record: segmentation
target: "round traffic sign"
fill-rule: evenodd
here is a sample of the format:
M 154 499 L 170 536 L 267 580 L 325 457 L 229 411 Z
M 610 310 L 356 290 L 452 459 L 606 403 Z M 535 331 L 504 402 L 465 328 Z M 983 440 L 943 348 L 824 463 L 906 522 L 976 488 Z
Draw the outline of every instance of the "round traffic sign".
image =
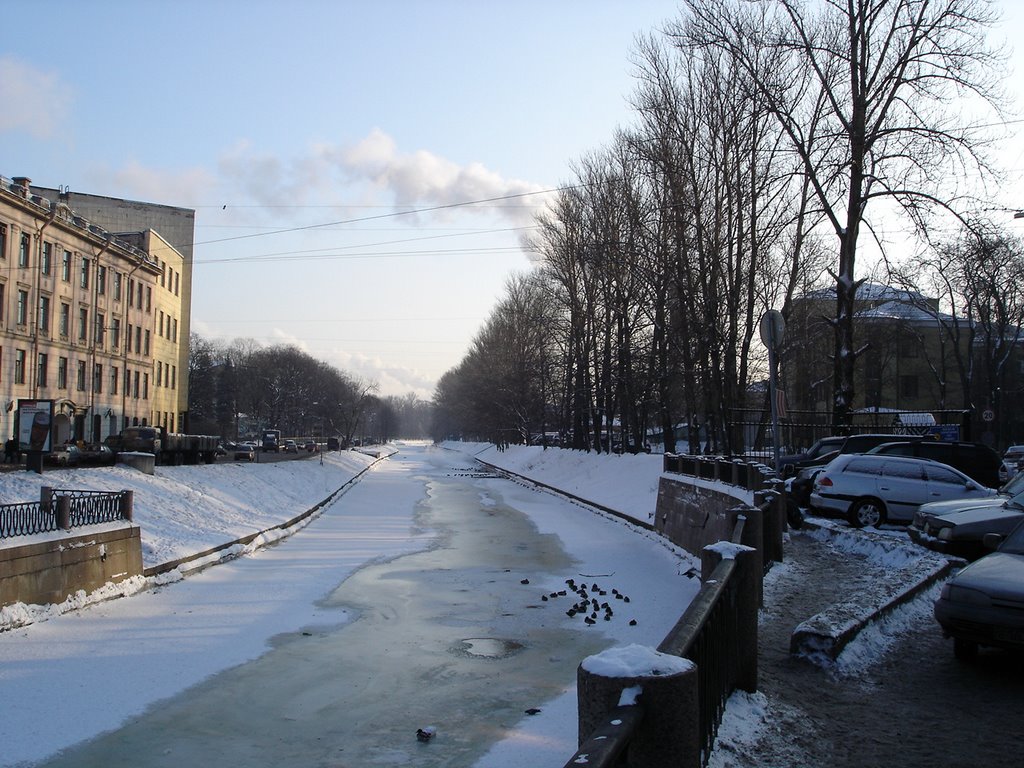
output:
M 988 408 L 983 411 L 982 415 L 982 419 L 986 422 L 990 422 L 994 421 L 995 417 L 994 410 Z

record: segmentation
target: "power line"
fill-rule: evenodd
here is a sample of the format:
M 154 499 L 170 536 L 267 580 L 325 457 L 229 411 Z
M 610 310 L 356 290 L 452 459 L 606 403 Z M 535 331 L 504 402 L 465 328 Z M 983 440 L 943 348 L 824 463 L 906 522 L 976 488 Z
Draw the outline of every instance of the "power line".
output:
M 283 234 L 368 221 L 405 216 L 479 205 L 492 202 L 515 199 L 537 195 L 553 193 L 589 185 L 583 184 L 500 196 L 472 201 L 465 201 L 403 211 L 393 211 L 388 213 L 323 223 L 276 230 L 205 241 L 195 243 L 197 246 L 278 234 Z

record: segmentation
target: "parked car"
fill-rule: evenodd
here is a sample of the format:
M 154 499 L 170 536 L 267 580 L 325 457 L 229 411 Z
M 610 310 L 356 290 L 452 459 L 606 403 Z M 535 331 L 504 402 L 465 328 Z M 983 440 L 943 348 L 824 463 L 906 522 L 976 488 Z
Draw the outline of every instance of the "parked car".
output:
M 823 513 L 844 516 L 854 527 L 875 526 L 888 522 L 910 522 L 919 506 L 925 502 L 967 497 L 986 497 L 996 495 L 996 491 L 981 485 L 956 469 L 932 460 L 894 456 L 852 454 L 837 457 L 815 478 L 810 507 Z
M 810 505 L 810 498 L 815 478 L 822 468 L 840 455 L 865 453 L 881 445 L 897 440 L 911 442 L 924 440 L 920 437 L 888 434 L 863 434 L 836 438 L 823 438 L 822 442 L 826 440 L 840 440 L 838 448 L 833 452 L 820 453 L 816 458 L 808 458 L 798 467 L 789 487 L 789 498 L 799 507 L 806 507 Z
M 780 456 L 779 464 L 782 479 L 794 476 L 803 468 L 807 466 L 821 466 L 818 460 L 823 460 L 827 456 L 834 457 L 846 440 L 846 436 L 835 436 L 818 439 L 808 450 L 798 453 Z
M 291 439 L 287 439 L 283 441 L 282 447 L 285 453 L 298 453 L 298 446 L 295 440 Z
M 77 446 L 73 442 L 56 446 L 47 454 L 46 459 L 47 463 L 62 467 L 77 466 L 80 461 L 80 452 Z
M 317 446 L 316 442 L 312 440 L 308 440 L 303 444 L 303 449 L 309 452 L 314 452 L 317 450 Z
M 921 440 L 909 441 L 903 441 L 884 443 L 866 452 L 872 454 L 897 455 L 931 459 L 945 464 L 957 469 L 983 485 L 992 488 L 998 488 L 1004 483 L 999 480 L 1001 461 L 998 454 L 989 446 L 979 443 L 954 441 Z
M 243 460 L 251 462 L 255 460 L 255 447 L 251 444 L 241 443 L 236 445 L 233 454 L 234 460 Z
M 1002 487 L 995 497 L 952 500 L 924 504 L 918 510 L 907 532 L 916 543 L 938 552 L 973 560 L 988 554 L 989 550 L 983 543 L 984 535 L 991 533 L 1006 535 L 1024 518 L 1024 473 L 1018 473 L 1014 478 Z
M 1021 463 L 1024 462 L 1024 445 L 1012 445 L 1007 448 L 1002 458 L 999 470 L 1000 477 L 1002 482 L 1006 482 L 1013 478 L 1018 473 Z
M 979 646 L 999 647 L 1015 650 L 1024 650 L 1024 521 L 1005 537 L 990 533 L 985 540 L 992 544 L 999 542 L 997 550 L 972 563 L 947 581 L 934 605 L 934 614 L 945 636 L 954 638 L 954 654 L 958 659 L 969 660 L 975 656 Z

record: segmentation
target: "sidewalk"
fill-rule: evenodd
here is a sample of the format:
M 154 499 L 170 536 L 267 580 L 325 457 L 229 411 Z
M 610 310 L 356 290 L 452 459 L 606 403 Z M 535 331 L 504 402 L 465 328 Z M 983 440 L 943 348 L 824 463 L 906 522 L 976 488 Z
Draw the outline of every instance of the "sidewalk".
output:
M 816 660 L 790 653 L 793 630 L 806 621 L 855 596 L 866 605 L 886 590 L 893 577 L 893 563 L 838 547 L 832 537 L 807 530 L 791 532 L 786 547 L 786 562 L 775 566 L 766 578 L 764 603 L 759 628 L 759 693 L 736 695 L 730 700 L 710 764 L 716 768 L 790 768 L 800 766 L 862 767 L 895 764 L 902 766 L 1017 766 L 1024 739 L 1018 726 L 1020 687 L 1024 679 L 1024 660 L 1002 653 L 983 654 L 977 665 L 965 665 L 954 660 L 951 641 L 943 639 L 930 610 L 942 580 L 880 620 L 862 621 L 863 629 L 834 662 L 819 654 Z

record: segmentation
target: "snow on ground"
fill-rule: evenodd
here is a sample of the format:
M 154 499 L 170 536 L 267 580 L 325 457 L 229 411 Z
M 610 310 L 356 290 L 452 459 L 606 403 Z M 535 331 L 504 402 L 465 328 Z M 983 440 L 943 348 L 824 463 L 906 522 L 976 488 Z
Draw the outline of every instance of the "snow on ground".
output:
M 299 605 L 310 599 L 301 583 L 273 586 L 278 614 L 247 596 L 229 595 L 226 604 L 245 606 L 246 613 L 224 623 L 223 616 L 198 629 L 196 637 L 183 639 L 182 658 L 155 662 L 138 649 L 143 635 L 173 632 L 173 616 L 162 616 L 162 610 L 193 612 L 189 601 L 199 599 L 190 583 L 212 578 L 228 566 L 220 566 L 163 591 L 153 582 L 106 588 L 89 599 L 74 595 L 61 610 L 44 609 L 28 618 L 37 622 L 67 611 L 72 615 L 0 634 L 5 671 L 0 672 L 0 693 L 6 699 L 31 697 L 33 688 L 66 690 L 67 697 L 90 696 L 109 664 L 136 664 L 145 675 L 147 701 L 180 691 L 183 675 L 197 681 L 225 667 L 259 656 L 279 625 L 270 626 L 270 620 L 297 627 L 323 620 L 314 612 L 287 613 L 288 600 Z M 212 467 L 158 467 L 153 477 L 125 468 L 48 471 L 42 476 L 22 471 L 0 474 L 0 503 L 38 499 L 40 486 L 102 490 L 132 489 L 135 493 L 135 521 L 141 528 L 145 565 L 150 566 L 182 558 L 288 521 L 316 504 L 374 462 L 375 457 L 353 452 L 333 452 L 299 461 L 242 466 L 225 462 Z M 662 467 L 661 455 L 617 456 L 513 446 L 501 451 L 488 444 L 455 443 L 444 446 L 647 522 L 653 517 Z M 567 758 L 575 747 L 576 703 L 574 689 L 543 705 L 544 717 L 524 718 L 476 764 L 476 768 L 502 768 L 523 764 L 523 755 L 532 755 L 531 764 L 561 765 L 557 755 Z M 343 557 L 353 570 L 374 559 L 427 546 L 432 532 L 414 529 L 410 513 L 395 500 L 382 499 L 378 512 L 356 516 L 333 544 L 332 557 Z M 736 743 L 751 742 L 762 736 L 772 713 L 762 694 L 737 694 L 730 699 L 719 738 Z M 885 624 L 852 644 L 839 660 L 840 672 L 854 674 L 886 649 L 885 635 L 899 632 L 901 622 L 910 620 L 896 611 Z M 574 556 L 594 546 L 580 526 L 546 513 L 543 499 L 523 504 L 540 529 L 558 535 Z M 6 722 L 0 766 L 38 758 L 42 734 L 24 722 Z M 124 627 L 125 639 L 71 670 L 61 662 L 76 655 L 111 621 Z M 678 557 L 680 582 L 690 599 L 700 585 L 682 578 L 686 557 L 651 532 L 639 532 L 663 553 Z M 204 650 L 206 636 L 232 634 L 230 659 Z M 142 595 L 77 612 L 86 603 L 143 589 L 163 597 L 161 603 Z M 90 736 L 92 703 L 75 723 L 76 733 L 63 735 L 66 744 Z M 27 613 L 16 606 L 0 611 L 0 630 L 25 623 Z M 876 546 L 873 556 L 898 568 L 902 561 L 901 547 Z M 120 706 L 145 706 L 132 698 L 144 695 L 133 689 L 113 692 Z M 651 617 L 642 620 L 672 624 L 676 617 Z M 844 541 L 842 530 L 818 534 Z M 912 605 L 902 612 L 908 615 L 919 609 Z M 839 546 L 859 547 L 854 539 Z M 644 638 L 655 646 L 660 636 Z M 631 642 L 627 634 L 614 642 Z
M 277 557 L 287 557 L 293 546 L 248 551 L 253 555 L 182 580 L 180 574 L 102 589 L 89 598 L 76 594 L 59 610 L 15 606 L 0 610 L 0 629 L 7 618 L 7 632 L 0 632 L 0 697 L 22 705 L 0 720 L 0 766 L 32 761 L 102 731 L 220 670 L 259 657 L 275 634 L 348 619 L 319 610 L 304 568 L 295 568 L 286 583 L 263 584 L 259 581 Z M 355 452 L 340 452 L 298 461 L 242 466 L 231 463 L 200 467 L 158 467 L 153 477 L 125 468 L 48 471 L 42 476 L 20 471 L 0 475 L 0 501 L 38 499 L 40 486 L 101 490 L 132 489 L 135 493 L 135 521 L 140 527 L 147 566 L 180 559 L 292 519 L 319 502 L 375 460 Z M 601 628 L 615 644 L 639 641 L 655 646 L 700 586 L 683 574 L 690 564 L 685 555 L 653 533 L 637 529 L 625 548 L 623 522 L 590 514 L 552 514 L 553 504 L 527 488 L 515 486 L 506 491 L 544 533 L 556 534 L 581 567 L 617 571 L 620 588 L 640 594 L 656 573 L 657 582 L 678 579 L 671 609 L 641 599 L 633 602 L 639 626 L 618 625 Z M 485 460 L 519 458 L 517 469 L 608 507 L 650 519 L 656 499 L 661 457 L 646 457 L 641 471 L 632 457 L 589 456 L 601 469 L 585 469 L 586 455 L 568 451 L 495 451 L 484 446 L 458 446 L 461 452 L 482 453 Z M 332 522 L 318 521 L 318 536 L 296 538 L 310 563 L 327 556 L 354 570 L 371 561 L 428 547 L 433 534 L 413 525 L 413 503 L 407 499 L 380 498 L 364 511 L 365 501 Z M 560 765 L 575 749 L 576 699 L 574 687 L 543 706 L 543 717 L 525 717 L 476 766 L 490 768 L 521 765 L 524 754 L 535 755 L 534 764 Z M 54 710 L 54 695 L 76 711 L 66 718 Z M 401 454 L 380 465 L 380 471 L 401 471 Z M 66 724 L 58 734 L 45 725 L 54 716 Z M 132 597 L 79 608 L 124 593 Z M 156 638 L 178 637 L 169 651 Z M 244 580 L 232 575 L 237 568 L 247 568 Z

